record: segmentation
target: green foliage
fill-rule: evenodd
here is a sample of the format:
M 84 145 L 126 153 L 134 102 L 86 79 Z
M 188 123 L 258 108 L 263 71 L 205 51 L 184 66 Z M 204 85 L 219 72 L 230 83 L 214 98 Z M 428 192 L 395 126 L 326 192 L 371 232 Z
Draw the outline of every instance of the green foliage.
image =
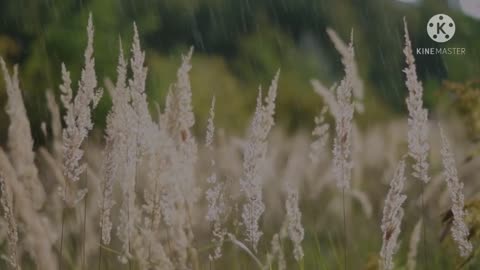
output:
M 290 128 L 311 127 L 313 116 L 319 112 L 318 100 L 309 98 L 312 91 L 309 80 L 317 77 L 327 85 L 341 78 L 343 71 L 339 58 L 325 32 L 326 27 L 332 27 L 346 40 L 353 27 L 356 52 L 361 77 L 365 79 L 367 110 L 364 119 L 378 119 L 389 117 L 377 111 L 387 109 L 392 112 L 401 111 L 405 96 L 404 75 L 400 71 L 404 65 L 401 50 L 401 20 L 405 15 L 408 19 L 414 47 L 437 47 L 442 46 L 430 40 L 424 30 L 425 23 L 434 14 L 444 11 L 453 17 L 457 25 L 456 36 L 448 43 L 448 47 L 466 47 L 468 56 L 417 56 L 419 77 L 426 85 L 427 105 L 434 106 L 438 83 L 434 83 L 445 79 L 463 81 L 476 78 L 480 65 L 480 54 L 476 51 L 480 44 L 480 23 L 443 3 L 431 0 L 409 5 L 398 1 L 367 0 L 360 3 L 353 0 L 333 1 L 293 0 L 273 1 L 199 0 L 132 1 L 128 0 L 76 1 L 2 1 L 0 12 L 3 21 L 0 25 L 0 54 L 12 64 L 19 63 L 22 70 L 22 88 L 27 91 L 25 98 L 36 136 L 40 136 L 38 125 L 48 117 L 44 105 L 44 90 L 48 88 L 58 91 L 61 61 L 72 68 L 72 78 L 78 78 L 83 60 L 77 53 L 85 47 L 85 24 L 89 11 L 93 13 L 96 28 L 95 43 L 97 72 L 101 83 L 106 76 L 114 80 L 119 38 L 128 45 L 132 34 L 132 22 L 137 22 L 150 67 L 148 84 L 150 85 L 152 110 L 156 102 L 162 104 L 169 84 L 173 81 L 180 54 L 193 45 L 195 49 L 192 74 L 194 78 L 194 105 L 207 104 L 205 100 L 216 94 L 222 106 L 233 106 L 236 119 L 231 121 L 233 115 L 222 115 L 219 124 L 235 128 L 243 127 L 254 107 L 258 81 L 265 86 L 277 69 L 281 69 L 279 115 L 283 125 Z M 98 125 L 103 126 L 109 102 L 105 98 L 96 111 L 95 119 Z M 196 112 L 200 118 L 200 123 L 206 119 L 207 109 L 201 107 Z M 0 116 L 0 128 L 5 128 L 7 124 L 3 112 Z M 0 106 L 4 105 L 4 93 L 0 91 Z

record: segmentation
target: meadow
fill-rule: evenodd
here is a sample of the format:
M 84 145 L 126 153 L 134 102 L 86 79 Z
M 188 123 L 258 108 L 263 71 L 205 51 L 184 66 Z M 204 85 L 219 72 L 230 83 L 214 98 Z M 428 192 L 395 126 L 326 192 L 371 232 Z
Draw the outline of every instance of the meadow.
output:
M 217 109 L 217 97 L 211 96 L 208 121 L 197 123 L 192 102 L 196 87 L 190 82 L 189 71 L 198 67 L 191 65 L 194 48 L 184 52 L 175 79 L 167 89 L 165 104 L 149 104 L 145 82 L 149 75 L 145 60 L 148 56 L 140 45 L 141 31 L 135 24 L 133 40 L 128 47 L 121 39 L 118 43 L 118 62 L 115 79 L 97 78 L 95 66 L 94 28 L 91 14 L 86 29 L 87 39 L 83 67 L 61 67 L 60 97 L 50 90 L 46 92 L 45 103 L 50 116 L 41 123 L 44 144 L 35 144 L 23 96 L 18 66 L 10 67 L 1 59 L 2 75 L 8 99 L 5 110 L 9 118 L 6 144 L 0 147 L 1 218 L 0 223 L 1 269 L 37 269 L 41 270 L 86 269 L 192 270 L 209 269 L 383 269 L 479 269 L 478 258 L 480 202 L 476 197 L 479 186 L 476 180 L 479 165 L 475 140 L 471 138 L 478 122 L 474 110 L 477 97 L 460 84 L 447 84 L 466 106 L 461 114 L 453 113 L 448 104 L 430 111 L 424 106 L 422 83 L 417 76 L 415 59 L 408 31 L 408 23 L 404 20 L 404 69 L 399 71 L 405 79 L 404 91 L 408 93 L 404 105 L 409 114 L 365 126 L 358 125 L 357 118 L 368 108 L 368 99 L 355 57 L 355 32 L 345 42 L 329 27 L 327 33 L 344 68 L 343 78 L 330 86 L 312 77 L 311 98 L 317 102 L 320 114 L 312 121 L 315 129 L 288 131 L 277 125 L 276 100 L 281 94 L 282 66 L 272 77 L 270 85 L 259 88 L 248 126 L 243 134 L 216 125 L 216 116 L 227 113 Z M 112 101 L 104 129 L 94 126 L 92 116 L 101 99 L 108 95 Z M 78 81 L 71 78 L 69 68 L 82 68 Z

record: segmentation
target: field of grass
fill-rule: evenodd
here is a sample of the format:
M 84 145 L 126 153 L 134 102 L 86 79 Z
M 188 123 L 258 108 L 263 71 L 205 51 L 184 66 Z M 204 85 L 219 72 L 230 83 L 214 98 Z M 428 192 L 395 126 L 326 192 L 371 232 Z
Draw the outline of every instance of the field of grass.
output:
M 477 180 L 480 164 L 470 127 L 447 105 L 428 112 L 423 103 L 423 87 L 418 78 L 406 21 L 404 45 L 405 67 L 405 82 L 407 116 L 361 126 L 357 122 L 368 101 L 355 59 L 353 31 L 351 41 L 343 42 L 331 28 L 326 31 L 338 52 L 345 70 L 343 79 L 329 88 L 313 78 L 311 95 L 322 113 L 314 120 L 314 131 L 296 130 L 288 133 L 276 124 L 276 98 L 283 94 L 277 83 L 282 80 L 281 68 L 273 77 L 270 85 L 259 89 L 256 106 L 252 107 L 250 125 L 244 134 L 236 134 L 215 124 L 215 116 L 225 113 L 216 109 L 217 99 L 212 96 L 208 123 L 196 123 L 192 97 L 195 93 L 195 85 L 190 85 L 189 70 L 203 67 L 190 65 L 193 49 L 183 54 L 176 81 L 171 84 L 164 105 L 149 104 L 144 85 L 148 72 L 136 25 L 132 46 L 124 50 L 120 41 L 117 78 L 99 81 L 96 74 L 93 44 L 94 28 L 91 16 L 87 26 L 88 43 L 84 54 L 85 62 L 78 82 L 70 77 L 68 67 L 62 65 L 61 97 L 47 91 L 46 102 L 51 117 L 41 124 L 45 143 L 41 145 L 34 141 L 22 96 L 21 77 L 16 67 L 10 68 L 1 60 L 3 78 L 8 99 L 6 109 L 10 120 L 7 144 L 0 147 L 0 197 L 2 217 L 0 221 L 0 269 L 37 269 L 41 270 L 86 269 L 173 270 L 236 269 L 335 269 L 396 269 L 478 269 L 480 201 L 475 197 L 480 186 Z M 100 99 L 109 94 L 112 102 L 105 129 L 96 128 L 92 121 L 92 114 Z M 463 95 L 464 101 L 471 101 L 478 97 Z M 467 121 L 474 126 L 475 116 Z

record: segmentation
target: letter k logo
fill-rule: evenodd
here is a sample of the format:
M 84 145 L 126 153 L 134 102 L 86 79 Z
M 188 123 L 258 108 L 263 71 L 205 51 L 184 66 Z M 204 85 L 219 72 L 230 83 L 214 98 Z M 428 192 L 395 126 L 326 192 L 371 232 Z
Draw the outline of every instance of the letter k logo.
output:
M 445 22 L 442 23 L 438 22 L 437 23 L 437 34 L 440 34 L 441 31 L 443 34 L 446 34 L 444 30 L 443 29 L 443 28 L 445 24 Z
M 427 32 L 431 39 L 436 42 L 442 43 L 447 41 L 451 39 L 455 32 L 455 24 L 452 18 L 447 15 L 443 14 L 438 14 L 429 19 L 427 26 Z

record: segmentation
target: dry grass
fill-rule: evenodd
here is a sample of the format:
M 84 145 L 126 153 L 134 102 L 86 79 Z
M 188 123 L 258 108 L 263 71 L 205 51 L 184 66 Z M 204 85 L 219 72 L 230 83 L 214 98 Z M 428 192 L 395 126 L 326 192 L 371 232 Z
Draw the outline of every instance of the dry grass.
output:
M 363 269 L 427 269 L 451 269 L 457 266 L 474 268 L 480 213 L 474 200 L 463 202 L 464 197 L 473 197 L 480 186 L 474 181 L 480 161 L 473 159 L 456 167 L 454 154 L 464 156 L 470 146 L 461 140 L 466 135 L 460 127 L 447 134 L 455 142 L 450 145 L 444 132 L 438 133 L 423 106 L 421 82 L 417 79 L 414 59 L 407 30 L 405 50 L 409 117 L 372 125 L 360 130 L 355 120 L 363 111 L 364 91 L 354 58 L 353 36 L 348 46 L 329 28 L 328 33 L 342 57 L 345 68 L 345 77 L 329 90 L 314 79 L 313 88 L 324 99 L 317 102 L 324 107 L 311 137 L 302 131 L 288 136 L 275 126 L 275 103 L 280 73 L 275 75 L 265 97 L 260 90 L 246 138 L 234 137 L 215 125 L 215 97 L 212 102 L 205 140 L 196 138 L 192 131 L 195 121 L 189 74 L 193 49 L 183 56 L 176 80 L 170 87 L 164 107 L 157 120 L 150 115 L 145 88 L 147 70 L 138 32 L 135 26 L 130 60 L 126 59 L 120 42 L 117 81 L 105 85 L 114 103 L 107 119 L 104 142 L 89 138 L 89 131 L 93 129 L 91 115 L 102 94 L 95 76 L 93 49 L 93 23 L 90 17 L 87 29 L 88 39 L 84 67 L 76 92 L 71 87 L 71 79 L 66 67 L 62 66 L 63 83 L 60 87 L 64 109 L 63 124 L 55 97 L 48 91 L 47 98 L 51 119 L 47 146 L 35 150 L 19 84 L 17 68 L 10 76 L 7 66 L 1 61 L 8 97 L 7 112 L 10 118 L 7 149 L 0 148 L 0 180 L 2 213 L 0 239 L 4 245 L 1 268 L 50 270 L 62 269 L 179 269 Z M 448 231 L 452 227 L 453 240 L 440 245 L 441 213 L 450 208 L 443 217 Z M 444 127 L 453 126 L 451 119 L 442 119 Z M 416 256 L 428 249 L 428 256 Z M 426 189 L 420 192 L 419 183 Z

